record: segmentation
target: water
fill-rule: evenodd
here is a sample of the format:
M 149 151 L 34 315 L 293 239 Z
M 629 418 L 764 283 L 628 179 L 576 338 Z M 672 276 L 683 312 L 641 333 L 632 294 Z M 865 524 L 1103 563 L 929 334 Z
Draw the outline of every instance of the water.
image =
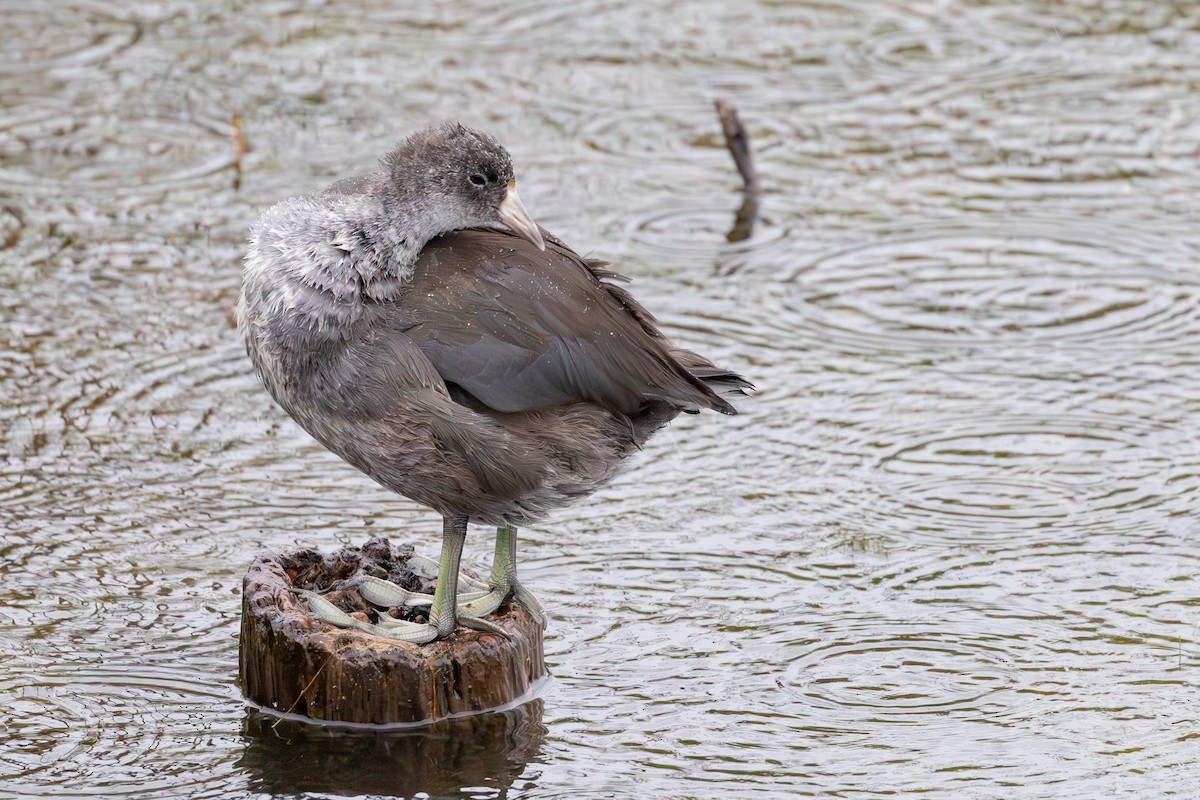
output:
M 0 798 L 349 796 L 520 797 L 800 797 L 1071 798 L 1195 796 L 1200 639 L 1196 502 L 1199 485 L 1200 181 L 1200 5 L 1162 2 L 669 2 L 390 4 L 378 2 L 14 3 L 5 4 L 0 78 Z M 744 372 L 762 388 L 738 418 L 684 418 L 652 442 L 635 470 L 597 496 L 524 533 L 522 570 L 553 618 L 546 644 L 553 679 L 534 701 L 503 714 L 382 736 L 277 725 L 245 707 L 235 685 L 240 579 L 256 550 L 304 545 L 327 550 L 381 533 L 435 552 L 440 528 L 433 514 L 383 492 L 298 432 L 257 385 L 230 323 L 247 226 L 266 205 L 370 166 L 398 135 L 445 117 L 492 129 L 515 153 L 522 195 L 534 216 L 582 252 L 611 259 L 678 340 Z M 729 98 L 751 130 L 766 194 L 756 235 L 735 245 L 724 241 L 741 198 L 710 100 Z M 491 536 L 474 531 L 467 557 L 486 563 Z

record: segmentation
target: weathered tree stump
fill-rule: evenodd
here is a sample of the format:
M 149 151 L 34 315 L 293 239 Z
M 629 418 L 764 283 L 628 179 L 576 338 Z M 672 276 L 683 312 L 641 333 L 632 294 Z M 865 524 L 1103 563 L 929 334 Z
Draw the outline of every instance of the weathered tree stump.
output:
M 345 548 L 328 557 L 309 549 L 287 553 L 263 552 L 258 555 L 244 578 L 239 675 L 245 696 L 262 707 L 322 720 L 361 723 L 414 723 L 497 708 L 520 698 L 544 672 L 542 629 L 518 603 L 507 602 L 491 618 L 509 637 L 459 628 L 450 639 L 417 645 L 335 627 L 311 618 L 303 599 L 291 591 L 298 588 L 320 592 L 336 605 L 366 621 L 375 622 L 379 614 L 410 615 L 412 610 L 380 610 L 367 603 L 350 584 L 361 573 L 386 578 L 410 590 L 432 593 L 433 581 L 416 574 L 406 567 L 412 546 L 393 547 L 386 539 L 373 539 L 360 548 Z

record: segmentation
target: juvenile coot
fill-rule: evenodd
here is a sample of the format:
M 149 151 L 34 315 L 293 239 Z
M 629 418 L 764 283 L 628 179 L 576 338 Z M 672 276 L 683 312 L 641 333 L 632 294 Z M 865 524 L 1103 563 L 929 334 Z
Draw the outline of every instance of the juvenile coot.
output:
M 542 622 L 541 606 L 516 578 L 516 529 L 592 492 L 615 476 L 625 459 L 681 411 L 737 413 L 722 396 L 751 388 L 743 378 L 667 341 L 649 314 L 600 263 L 582 258 L 532 221 L 517 195 L 510 155 L 491 135 L 452 124 L 420 131 L 399 142 L 371 174 L 337 182 L 318 194 L 287 199 L 266 211 L 252 229 L 237 317 L 249 356 L 271 396 L 315 439 L 382 485 L 444 515 L 443 546 L 429 625 L 404 624 L 377 634 L 418 642 L 448 637 L 458 623 L 492 630 L 483 618 L 512 595 Z M 495 555 L 487 585 L 459 600 L 459 560 L 469 520 L 498 527 Z M 372 580 L 359 588 L 378 602 L 420 602 L 388 584 Z M 363 626 L 312 596 L 314 614 L 336 624 Z

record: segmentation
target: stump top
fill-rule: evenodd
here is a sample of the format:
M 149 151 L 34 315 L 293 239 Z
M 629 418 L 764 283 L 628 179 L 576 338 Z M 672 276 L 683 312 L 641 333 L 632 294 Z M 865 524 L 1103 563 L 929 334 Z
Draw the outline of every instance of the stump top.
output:
M 369 604 L 350 584 L 362 574 L 385 578 L 407 589 L 432 594 L 434 580 L 411 570 L 407 562 L 413 551 L 410 545 L 393 546 L 385 539 L 372 539 L 360 548 L 345 548 L 326 556 L 312 550 L 259 553 L 244 578 L 240 673 L 245 695 L 260 706 L 329 721 L 383 723 L 431 721 L 453 715 L 492 709 L 508 704 L 527 693 L 532 683 L 545 674 L 541 628 L 518 603 L 506 603 L 491 618 L 509 637 L 459 628 L 450 638 L 421 645 L 381 638 L 358 630 L 340 629 L 312 618 L 303 600 L 291 590 L 299 588 L 318 592 L 347 612 L 373 623 L 383 613 L 416 620 L 413 609 L 383 610 Z

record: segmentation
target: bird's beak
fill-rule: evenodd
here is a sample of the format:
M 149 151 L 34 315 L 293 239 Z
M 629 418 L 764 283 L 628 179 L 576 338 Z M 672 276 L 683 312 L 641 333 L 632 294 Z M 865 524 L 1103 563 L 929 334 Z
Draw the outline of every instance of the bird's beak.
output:
M 537 225 L 531 218 L 522 203 L 517 193 L 514 181 L 510 181 L 507 186 L 507 195 L 498 208 L 499 219 L 514 232 L 531 242 L 541 250 L 545 250 L 544 242 Z

